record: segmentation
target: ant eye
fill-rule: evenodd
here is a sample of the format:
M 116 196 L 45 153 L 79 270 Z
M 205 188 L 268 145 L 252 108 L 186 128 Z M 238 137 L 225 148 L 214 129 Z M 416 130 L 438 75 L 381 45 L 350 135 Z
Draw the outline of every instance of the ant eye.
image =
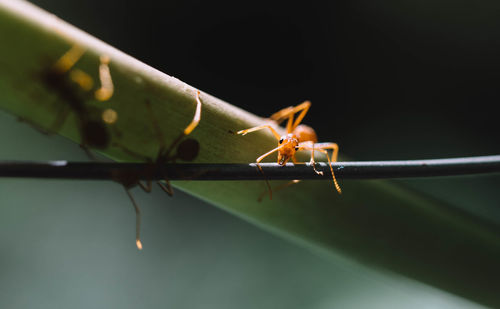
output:
M 279 141 L 279 144 L 282 144 L 283 140 L 283 139 L 282 137 Z

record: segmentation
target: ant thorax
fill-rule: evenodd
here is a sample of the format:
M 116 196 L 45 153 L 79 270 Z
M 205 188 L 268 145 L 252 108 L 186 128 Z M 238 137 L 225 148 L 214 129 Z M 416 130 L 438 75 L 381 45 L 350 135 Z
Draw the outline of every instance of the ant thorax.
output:
M 278 162 L 280 165 L 284 165 L 290 159 L 295 155 L 296 149 L 299 145 L 299 141 L 296 135 L 292 133 L 289 133 L 289 134 L 282 136 L 280 140 L 279 141 Z

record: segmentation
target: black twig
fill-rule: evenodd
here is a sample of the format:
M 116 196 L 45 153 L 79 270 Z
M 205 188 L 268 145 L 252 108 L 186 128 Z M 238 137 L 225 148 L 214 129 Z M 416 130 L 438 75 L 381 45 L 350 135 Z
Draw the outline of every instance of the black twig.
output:
M 258 170 L 255 163 L 245 164 L 166 164 L 162 170 L 157 170 L 155 174 L 151 176 L 151 166 L 146 163 L 111 163 L 89 162 L 49 161 L 48 162 L 4 161 L 0 163 L 0 177 L 49 178 L 99 180 L 116 180 L 125 175 L 132 175 L 139 179 L 163 179 L 165 174 L 172 180 L 261 180 L 265 178 Z M 338 178 L 347 179 L 368 179 L 425 177 L 496 173 L 500 173 L 500 155 L 488 156 L 444 159 L 396 161 L 375 161 L 341 162 L 331 163 L 335 174 Z M 317 163 L 317 169 L 324 172 L 322 176 L 315 173 L 310 164 L 288 164 L 281 166 L 275 163 L 260 163 L 266 177 L 273 180 L 284 179 L 330 179 L 331 175 L 326 163 Z

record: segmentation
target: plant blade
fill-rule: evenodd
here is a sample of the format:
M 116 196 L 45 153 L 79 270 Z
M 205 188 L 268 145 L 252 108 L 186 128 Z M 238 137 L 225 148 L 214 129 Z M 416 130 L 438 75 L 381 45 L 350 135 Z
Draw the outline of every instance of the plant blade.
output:
M 264 228 L 329 255 L 343 254 L 368 265 L 400 273 L 491 306 L 500 306 L 498 295 L 500 246 L 498 228 L 477 220 L 447 205 L 386 182 L 376 181 L 354 181 L 344 182 L 340 181 L 344 194 L 339 196 L 330 182 L 305 182 L 275 194 L 272 202 L 267 198 L 260 204 L 256 198 L 267 189 L 262 182 L 176 182 L 177 187 Z M 103 110 L 111 108 L 117 112 L 118 121 L 107 128 L 111 138 L 109 145 L 99 152 L 119 161 L 138 161 L 137 157 L 113 145 L 120 144 L 144 157 L 155 158 L 160 142 L 146 104 L 150 103 L 163 138 L 167 144 L 174 140 L 190 122 L 195 112 L 195 94 L 197 90 L 134 59 L 25 2 L 0 0 L 0 104 L 1 108 L 41 128 L 49 129 L 62 112 L 68 108 L 67 104 L 45 85 L 39 75 L 76 43 L 87 51 L 76 66 L 97 81 L 99 57 L 105 55 L 111 58 L 110 66 L 115 86 L 115 93 L 110 101 L 100 102 L 89 97 L 85 103 L 91 116 L 98 117 Z M 254 161 L 258 156 L 275 147 L 276 141 L 268 131 L 239 136 L 231 132 L 262 124 L 265 120 L 202 92 L 201 99 L 203 103 L 201 122 L 190 136 L 200 144 L 200 153 L 194 162 L 220 163 L 229 162 L 242 163 Z M 83 136 L 74 110 L 67 118 L 58 133 L 81 144 Z

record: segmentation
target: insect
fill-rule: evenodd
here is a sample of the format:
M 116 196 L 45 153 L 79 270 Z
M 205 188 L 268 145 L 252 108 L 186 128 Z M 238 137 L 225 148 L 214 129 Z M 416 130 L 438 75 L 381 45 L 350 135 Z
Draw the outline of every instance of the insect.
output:
M 101 110 L 96 111 L 88 107 L 85 103 L 85 99 L 93 87 L 93 79 L 86 73 L 81 70 L 74 67 L 78 60 L 83 56 L 85 49 L 77 45 L 74 45 L 52 65 L 43 70 L 39 76 L 44 86 L 57 95 L 58 99 L 64 103 L 63 108 L 58 114 L 49 129 L 49 133 L 58 132 L 63 125 L 67 117 L 70 110 L 74 112 L 78 123 L 81 140 L 81 147 L 92 157 L 87 147 L 103 149 L 109 146 L 110 140 L 110 135 L 106 127 L 106 123 L 109 124 L 116 121 L 117 115 L 115 111 L 111 109 Z M 101 86 L 94 92 L 93 96 L 100 101 L 106 101 L 110 99 L 114 92 L 114 88 L 109 68 L 109 57 L 105 56 L 100 56 L 99 75 Z
M 154 129 L 160 145 L 157 156 L 154 161 L 135 152 L 117 143 L 113 143 L 113 146 L 120 148 L 126 153 L 132 156 L 139 158 L 149 163 L 147 167 L 141 174 L 147 179 L 145 183 L 141 182 L 140 175 L 131 173 L 124 173 L 120 171 L 115 171 L 114 180 L 123 185 L 134 207 L 136 214 L 136 246 L 140 251 L 143 247 L 140 238 L 141 210 L 130 191 L 134 187 L 138 186 L 143 190 L 149 194 L 152 190 L 152 180 L 159 170 L 165 184 L 160 181 L 157 182 L 161 189 L 166 192 L 169 196 L 173 196 L 173 190 L 163 168 L 166 163 L 173 162 L 178 159 L 186 161 L 191 161 L 195 159 L 199 152 L 199 143 L 193 139 L 183 139 L 188 135 L 196 128 L 201 119 L 201 107 L 200 92 L 197 90 L 195 99 L 197 104 L 194 116 L 192 120 L 189 124 L 169 146 L 165 145 L 164 138 L 152 109 L 151 104 L 147 100 L 146 105 L 150 115 Z M 175 148 L 176 152 L 172 154 Z
M 263 174 L 263 171 L 259 164 L 262 160 L 275 152 L 278 152 L 277 161 L 279 165 L 283 166 L 291 159 L 293 163 L 297 163 L 295 156 L 296 152 L 302 150 L 311 150 L 311 156 L 310 163 L 317 174 L 323 175 L 323 172 L 316 169 L 314 157 L 314 152 L 318 151 L 325 154 L 327 158 L 332 176 L 333 183 L 338 193 L 341 193 L 341 189 L 335 177 L 331 163 L 337 161 L 338 151 L 338 145 L 335 143 L 319 143 L 314 129 L 301 123 L 311 105 L 310 101 L 306 101 L 299 105 L 287 107 L 271 115 L 270 119 L 275 121 L 278 125 L 282 122 L 287 119 L 286 130 L 287 134 L 280 136 L 276 130 L 271 125 L 262 125 L 243 130 L 237 132 L 237 134 L 245 135 L 249 133 L 264 129 L 269 129 L 278 141 L 278 146 L 257 158 L 256 162 L 259 169 Z M 266 178 L 266 183 L 268 187 L 270 197 L 272 200 L 272 190 L 268 180 Z M 327 150 L 332 150 L 332 154 L 330 159 Z M 298 180 L 293 180 L 290 184 L 298 182 Z

